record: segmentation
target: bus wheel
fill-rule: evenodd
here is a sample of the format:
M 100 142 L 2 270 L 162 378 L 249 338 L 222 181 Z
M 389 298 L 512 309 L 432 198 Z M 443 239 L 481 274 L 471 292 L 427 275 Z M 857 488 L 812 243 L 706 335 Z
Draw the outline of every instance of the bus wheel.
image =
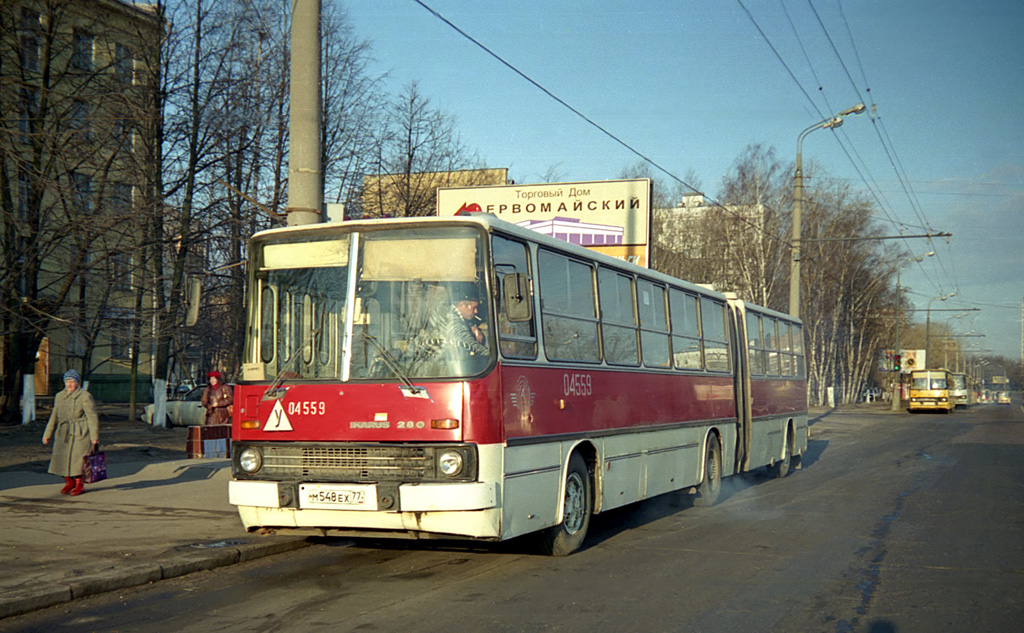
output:
M 560 524 L 547 529 L 542 535 L 541 544 L 542 550 L 549 555 L 564 556 L 573 553 L 581 546 L 586 536 L 592 511 L 591 481 L 583 458 L 576 452 L 570 458 L 565 484 L 563 520 Z
M 693 506 L 704 507 L 710 507 L 717 503 L 721 492 L 722 466 L 720 445 L 717 438 L 713 435 L 708 438 L 703 479 L 697 489 L 697 495 L 693 501 Z
M 775 462 L 773 465 L 768 467 L 768 477 L 775 479 L 785 477 L 789 472 L 791 468 L 791 464 L 793 449 L 793 438 L 787 429 L 784 441 L 784 454 L 782 460 Z

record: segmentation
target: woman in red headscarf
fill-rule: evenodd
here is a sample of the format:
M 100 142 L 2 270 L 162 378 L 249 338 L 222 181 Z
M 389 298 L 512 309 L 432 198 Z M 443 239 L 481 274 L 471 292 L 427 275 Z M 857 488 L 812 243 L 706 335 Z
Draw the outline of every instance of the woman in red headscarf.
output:
M 222 378 L 219 371 L 212 371 L 208 373 L 209 384 L 204 390 L 201 400 L 201 404 L 206 410 L 205 425 L 231 424 L 231 417 L 229 409 L 233 402 L 233 395 L 229 386 L 221 382 Z

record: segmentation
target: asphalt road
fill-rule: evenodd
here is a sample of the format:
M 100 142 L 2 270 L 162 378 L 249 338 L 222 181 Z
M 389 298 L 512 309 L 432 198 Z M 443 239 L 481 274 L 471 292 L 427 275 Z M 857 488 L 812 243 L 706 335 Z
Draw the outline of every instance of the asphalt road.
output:
M 533 555 L 525 538 L 495 547 L 330 541 L 300 551 L 80 601 L 0 622 L 0 631 L 227 631 L 676 631 L 740 632 L 771 631 L 869 632 L 1018 631 L 1024 617 L 1024 414 L 1017 402 L 1013 407 L 990 405 L 948 415 L 891 413 L 869 408 L 833 412 L 815 420 L 805 466 L 784 479 L 732 478 L 722 501 L 713 508 L 692 508 L 684 495 L 670 495 L 595 517 L 585 549 L 565 559 Z

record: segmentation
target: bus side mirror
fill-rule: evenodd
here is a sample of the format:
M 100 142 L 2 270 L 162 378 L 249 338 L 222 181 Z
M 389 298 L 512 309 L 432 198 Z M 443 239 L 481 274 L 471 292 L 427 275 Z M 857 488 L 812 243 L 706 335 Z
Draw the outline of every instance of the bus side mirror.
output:
M 195 277 L 189 277 L 186 282 L 186 305 L 187 309 L 185 321 L 185 325 L 189 327 L 193 326 L 197 323 L 201 296 L 201 283 L 199 278 Z
M 512 273 L 504 276 L 502 280 L 505 308 L 508 321 L 513 322 L 525 322 L 532 320 L 532 304 L 529 297 L 529 279 L 527 275 L 520 273 Z

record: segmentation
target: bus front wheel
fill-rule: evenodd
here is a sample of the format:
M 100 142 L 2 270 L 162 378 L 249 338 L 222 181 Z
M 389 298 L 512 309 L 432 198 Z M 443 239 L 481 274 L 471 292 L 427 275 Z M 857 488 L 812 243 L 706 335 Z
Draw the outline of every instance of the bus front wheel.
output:
M 586 536 L 592 511 L 592 497 L 590 477 L 583 459 L 577 452 L 570 457 L 565 483 L 563 519 L 560 524 L 547 529 L 542 536 L 541 547 L 546 554 L 557 556 L 565 556 L 574 552 L 581 546 Z

